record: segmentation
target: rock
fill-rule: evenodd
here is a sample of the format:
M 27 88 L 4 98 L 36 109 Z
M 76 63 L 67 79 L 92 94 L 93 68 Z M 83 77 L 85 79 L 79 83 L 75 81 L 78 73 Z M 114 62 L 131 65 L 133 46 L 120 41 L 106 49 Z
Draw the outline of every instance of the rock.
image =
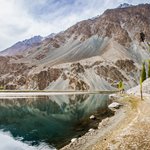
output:
M 83 66 L 79 63 L 75 63 L 71 64 L 71 69 L 72 67 L 71 72 L 75 74 L 81 73 L 84 73 L 85 71 Z
M 136 73 L 137 69 L 137 66 L 136 68 L 135 64 L 133 60 L 125 59 L 127 60 L 117 60 L 115 64 L 117 66 L 121 69 L 125 71 L 129 72 L 133 71 L 131 72 L 135 71 Z
M 84 81 L 80 80 L 78 77 L 74 77 L 74 76 L 70 78 L 69 79 L 69 88 L 75 90 L 83 90 L 81 91 L 88 90 L 89 89 L 89 85 Z
M 91 128 L 90 130 L 89 128 L 89 132 L 94 132 L 95 130 Z
M 97 118 L 93 115 L 91 115 L 90 118 L 91 120 L 95 120 Z
M 107 118 L 103 120 L 99 123 L 98 129 L 102 128 L 102 127 L 106 126 L 109 120 L 109 118 Z
M 44 90 L 49 84 L 50 83 L 53 81 L 57 80 L 60 76 L 62 72 L 61 69 L 50 68 L 47 70 L 40 71 L 38 74 L 33 74 L 33 76 L 29 78 L 30 82 L 33 81 L 36 83 L 39 90 Z
M 17 80 L 17 84 L 21 86 L 23 86 L 26 82 L 26 77 L 22 76 Z
M 105 79 L 110 83 L 112 83 L 112 81 L 123 81 L 121 80 L 126 81 L 127 81 L 126 77 L 124 76 L 120 70 L 116 67 L 108 65 L 100 65 L 102 66 L 98 66 L 94 68 L 95 71 L 97 75 L 101 77 L 102 75 L 104 79 Z M 107 80 L 110 79 L 112 80 Z M 116 85 L 115 86 L 116 88 Z
M 16 89 L 41 90 L 49 89 L 58 90 L 86 90 L 111 90 L 117 87 L 118 81 L 124 81 L 125 89 L 138 84 L 137 77 L 140 70 L 141 62 L 150 56 L 147 50 L 148 43 L 145 45 L 144 41 L 150 41 L 150 35 L 149 21 L 150 15 L 150 4 L 143 4 L 140 5 L 122 9 L 111 9 L 107 10 L 100 16 L 82 21 L 62 32 L 52 37 L 47 37 L 42 40 L 42 42 L 38 36 L 40 43 L 33 43 L 35 44 L 28 43 L 31 39 L 21 42 L 2 52 L 0 52 L 4 56 L 8 54 L 7 57 L 0 56 L 0 85 L 4 86 L 12 83 L 17 85 Z M 19 81 L 15 80 L 24 75 L 25 79 L 21 78 Z M 148 88 L 143 91 L 150 92 L 150 88 Z M 16 87 L 7 87 L 11 89 Z M 28 44 L 20 44 L 24 42 Z M 50 66 L 51 70 L 47 70 Z M 25 51 L 24 46 L 27 48 Z M 13 80 L 7 80 L 11 78 Z
M 37 60 L 40 60 L 44 58 L 46 55 L 44 54 L 39 54 L 35 56 L 36 61 Z
M 75 138 L 71 139 L 71 141 L 72 143 L 76 141 L 77 139 L 78 138 Z
M 109 108 L 113 108 L 117 109 L 120 108 L 121 104 L 116 102 L 111 103 L 108 107 Z

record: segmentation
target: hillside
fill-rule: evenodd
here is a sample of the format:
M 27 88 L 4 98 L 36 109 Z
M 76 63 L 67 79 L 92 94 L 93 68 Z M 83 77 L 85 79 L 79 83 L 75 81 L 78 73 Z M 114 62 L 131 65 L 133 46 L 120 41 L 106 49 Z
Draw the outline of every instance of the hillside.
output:
M 20 46 L 13 49 L 11 49 L 12 54 L 17 51 L 16 56 L 1 56 L 0 70 L 0 84 L 4 86 L 7 89 L 37 89 L 44 90 L 42 89 L 61 90 L 95 90 L 108 90 L 116 88 L 118 82 L 121 80 L 125 83 L 126 88 L 132 87 L 138 84 L 139 78 L 139 72 L 142 61 L 150 58 L 150 54 L 148 50 L 148 43 L 150 40 L 150 4 L 142 4 L 136 6 L 120 7 L 113 9 L 106 10 L 102 15 L 95 18 L 82 21 L 76 24 L 65 31 L 50 37 L 44 39 L 39 44 L 31 45 L 26 49 L 20 50 Z

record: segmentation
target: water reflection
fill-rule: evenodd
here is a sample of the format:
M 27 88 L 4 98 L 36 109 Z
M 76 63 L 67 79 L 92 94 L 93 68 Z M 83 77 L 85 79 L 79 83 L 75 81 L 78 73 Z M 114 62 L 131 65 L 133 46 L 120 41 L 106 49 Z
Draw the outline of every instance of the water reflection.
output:
M 51 148 L 44 143 L 39 144 L 41 145 L 35 146 L 31 146 L 18 140 L 14 140 L 14 139 L 11 135 L 11 134 L 7 132 L 8 133 L 1 131 L 0 132 L 0 150 L 56 150 L 53 148 Z
M 40 97 L 40 96 L 30 98 L 6 99 L 0 99 L 0 129 L 3 129 L 3 131 L 9 131 L 15 139 L 16 138 L 21 137 L 21 141 L 25 142 L 31 145 L 38 145 L 42 142 L 44 142 L 51 146 L 54 146 L 58 148 L 62 146 L 67 143 L 70 139 L 74 137 L 79 136 L 87 131 L 93 124 L 89 118 L 90 115 L 94 113 L 97 114 L 99 120 L 106 117 L 106 116 L 111 114 L 110 110 L 108 109 L 107 104 L 108 95 L 101 95 L 97 94 L 93 95 L 85 94 L 87 95 L 57 95 Z

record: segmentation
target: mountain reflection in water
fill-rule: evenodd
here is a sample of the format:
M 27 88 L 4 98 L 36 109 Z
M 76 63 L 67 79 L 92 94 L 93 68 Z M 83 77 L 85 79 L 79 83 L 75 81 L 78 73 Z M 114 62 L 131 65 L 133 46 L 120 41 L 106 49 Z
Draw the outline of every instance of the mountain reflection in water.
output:
M 108 95 L 95 94 L 87 94 L 85 95 L 58 95 L 39 97 L 41 96 L 22 98 L 0 99 L 0 129 L 4 132 L 8 131 L 14 138 L 19 140 L 30 145 L 38 145 L 43 142 L 50 146 L 53 146 L 59 148 L 63 146 L 69 142 L 71 138 L 80 136 L 86 132 L 90 128 L 91 128 L 94 123 L 88 117 L 92 114 L 96 114 L 99 121 L 104 118 L 113 114 L 111 112 L 107 107 L 108 103 L 107 98 L 108 100 Z

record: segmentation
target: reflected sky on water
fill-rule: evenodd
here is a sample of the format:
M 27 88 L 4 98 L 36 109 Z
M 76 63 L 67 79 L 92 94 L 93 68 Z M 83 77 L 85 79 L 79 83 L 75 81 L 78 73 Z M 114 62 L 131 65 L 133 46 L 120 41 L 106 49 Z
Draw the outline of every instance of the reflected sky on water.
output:
M 71 138 L 78 137 L 84 134 L 88 129 L 92 127 L 94 123 L 89 118 L 90 115 L 93 114 L 97 115 L 97 120 L 99 121 L 107 116 L 111 114 L 108 108 L 108 95 L 96 94 L 84 94 L 82 95 L 63 95 L 39 96 L 23 98 L 0 99 L 0 138 L 2 138 L 3 133 L 5 138 L 8 138 L 5 143 L 7 147 L 7 143 L 10 144 L 8 141 L 15 139 L 14 142 L 22 143 L 22 144 L 31 148 L 30 146 L 39 146 L 43 143 L 50 147 L 52 146 L 59 148 L 63 146 L 69 142 Z M 8 134 L 4 134 L 7 132 Z

